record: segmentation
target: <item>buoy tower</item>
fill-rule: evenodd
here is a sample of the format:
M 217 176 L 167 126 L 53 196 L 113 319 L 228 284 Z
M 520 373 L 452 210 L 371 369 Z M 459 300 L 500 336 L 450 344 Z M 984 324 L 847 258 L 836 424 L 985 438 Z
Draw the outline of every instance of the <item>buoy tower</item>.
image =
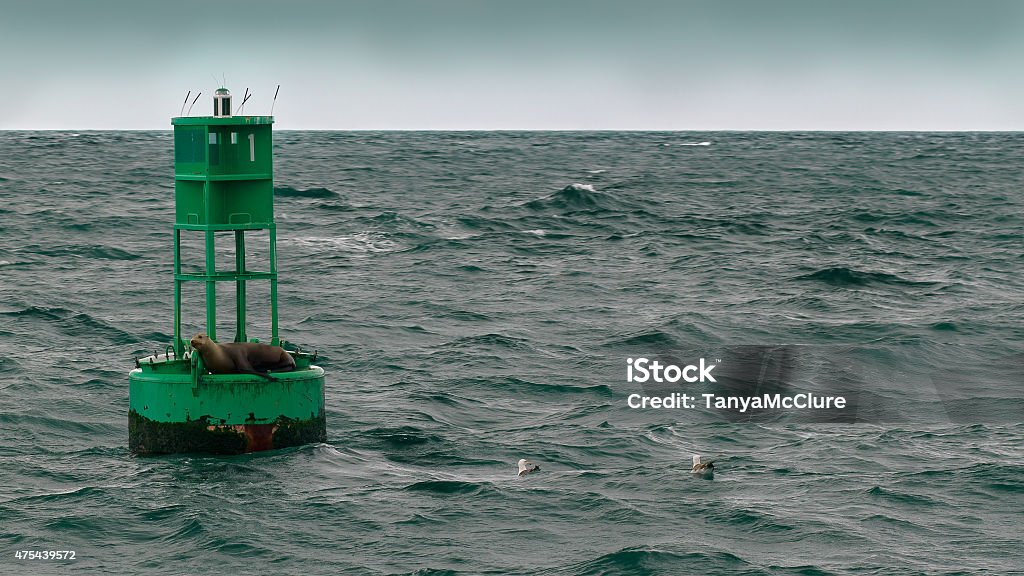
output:
M 173 263 L 174 297 L 173 342 L 162 351 L 136 361 L 136 368 L 129 373 L 129 449 L 140 454 L 194 452 L 239 453 L 279 448 L 326 440 L 324 369 L 313 364 L 316 357 L 279 338 L 277 290 L 278 274 L 273 198 L 272 116 L 232 116 L 231 93 L 222 87 L 214 94 L 214 116 L 173 118 L 174 136 L 175 204 L 173 232 Z M 210 374 L 198 353 L 188 347 L 188 335 L 182 333 L 182 287 L 197 282 L 205 286 L 205 333 L 218 343 L 217 287 L 233 283 L 235 304 L 234 342 L 255 342 L 248 330 L 246 292 L 247 282 L 270 282 L 270 344 L 283 346 L 297 362 L 295 371 L 272 373 L 273 380 L 246 374 Z M 269 269 L 250 270 L 246 256 L 246 233 L 266 231 Z M 182 234 L 202 236 L 204 264 L 201 270 L 184 272 Z M 218 253 L 216 238 L 234 236 L 233 266 L 228 270 L 217 269 L 218 258 L 232 255 L 230 250 Z

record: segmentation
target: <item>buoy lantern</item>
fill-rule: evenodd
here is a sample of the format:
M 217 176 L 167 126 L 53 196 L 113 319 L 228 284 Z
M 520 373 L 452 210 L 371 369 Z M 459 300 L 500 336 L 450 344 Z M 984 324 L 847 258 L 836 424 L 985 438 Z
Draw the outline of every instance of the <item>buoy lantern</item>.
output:
M 273 198 L 272 116 L 231 116 L 231 93 L 223 87 L 215 92 L 213 117 L 174 117 L 175 214 L 173 233 L 174 319 L 173 342 L 162 351 L 136 361 L 136 368 L 129 373 L 129 449 L 138 454 L 196 452 L 219 453 L 243 453 L 326 441 L 324 369 L 315 365 L 316 353 L 310 354 L 279 338 L 277 294 L 278 276 Z M 294 360 L 285 371 L 234 373 L 211 373 L 198 350 L 191 348 L 182 332 L 182 286 L 197 281 L 205 287 L 205 333 L 210 341 L 218 342 L 217 285 L 233 282 L 235 304 L 234 343 L 259 342 L 248 337 L 246 296 L 247 282 L 270 282 L 270 345 L 283 347 Z M 250 270 L 246 263 L 246 233 L 264 230 L 269 238 L 269 270 Z M 205 243 L 203 271 L 182 271 L 182 234 L 199 234 Z M 214 238 L 225 235 L 234 236 L 233 270 L 217 270 L 216 263 L 220 256 Z
M 229 90 L 225 88 L 220 88 L 215 91 L 214 98 L 214 117 L 231 117 L 231 95 Z

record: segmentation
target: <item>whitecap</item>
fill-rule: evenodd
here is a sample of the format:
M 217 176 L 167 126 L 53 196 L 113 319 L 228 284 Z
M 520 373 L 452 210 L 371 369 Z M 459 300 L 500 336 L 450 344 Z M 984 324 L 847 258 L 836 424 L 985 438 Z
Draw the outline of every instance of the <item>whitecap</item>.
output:
M 449 235 L 442 236 L 443 239 L 456 241 L 469 239 L 474 238 L 481 236 L 481 234 L 467 233 L 453 233 Z
M 531 230 L 526 230 L 523 232 L 530 234 L 532 234 L 539 237 L 544 237 L 546 234 L 545 230 L 541 229 L 535 229 Z
M 705 141 L 703 142 L 693 142 L 679 143 L 676 145 L 681 146 L 710 146 L 712 142 Z
M 383 234 L 370 232 L 360 232 L 355 234 L 335 237 L 300 237 L 280 240 L 282 243 L 314 248 L 324 249 L 361 254 L 372 253 L 392 252 L 401 248 L 399 244 L 387 238 Z
M 593 185 L 588 184 L 574 183 L 567 187 L 567 189 L 578 191 L 597 192 Z

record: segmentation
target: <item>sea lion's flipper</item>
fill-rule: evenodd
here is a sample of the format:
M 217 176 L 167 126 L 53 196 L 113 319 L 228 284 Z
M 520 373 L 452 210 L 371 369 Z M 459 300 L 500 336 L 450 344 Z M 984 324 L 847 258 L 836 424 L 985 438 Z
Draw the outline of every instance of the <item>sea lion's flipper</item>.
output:
M 271 369 L 278 371 L 293 371 L 297 369 L 296 363 L 293 357 L 286 351 L 282 350 L 282 355 L 278 362 Z
M 276 381 L 276 378 L 267 374 L 268 367 L 262 365 L 258 366 L 253 366 L 248 357 L 244 356 L 235 357 L 236 371 L 237 373 L 258 375 L 271 381 Z
M 258 368 L 277 372 L 296 371 L 296 364 L 290 357 L 286 360 L 280 360 L 274 363 L 269 363 L 261 364 Z

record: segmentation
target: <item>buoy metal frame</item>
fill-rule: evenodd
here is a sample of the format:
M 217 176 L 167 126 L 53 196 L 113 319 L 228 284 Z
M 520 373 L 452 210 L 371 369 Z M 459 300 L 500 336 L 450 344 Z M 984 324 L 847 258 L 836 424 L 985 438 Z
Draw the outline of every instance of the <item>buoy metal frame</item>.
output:
M 194 452 L 241 453 L 326 441 L 324 369 L 312 364 L 317 355 L 304 353 L 279 337 L 276 238 L 273 203 L 272 121 L 271 116 L 173 117 L 175 181 L 174 266 L 174 341 L 163 353 L 142 358 L 129 374 L 129 449 L 138 454 Z M 234 282 L 236 312 L 234 342 L 258 341 L 248 337 L 246 283 L 252 281 L 270 281 L 270 344 L 285 346 L 296 360 L 296 370 L 272 374 L 273 382 L 255 375 L 207 373 L 199 354 L 189 348 L 182 331 L 182 288 L 187 282 L 202 282 L 205 286 L 205 333 L 217 340 L 217 285 L 223 282 Z M 269 239 L 269 270 L 251 271 L 246 266 L 246 232 L 266 229 Z M 205 236 L 203 272 L 182 272 L 182 233 L 197 232 Z M 218 272 L 215 234 L 234 234 L 235 269 Z

